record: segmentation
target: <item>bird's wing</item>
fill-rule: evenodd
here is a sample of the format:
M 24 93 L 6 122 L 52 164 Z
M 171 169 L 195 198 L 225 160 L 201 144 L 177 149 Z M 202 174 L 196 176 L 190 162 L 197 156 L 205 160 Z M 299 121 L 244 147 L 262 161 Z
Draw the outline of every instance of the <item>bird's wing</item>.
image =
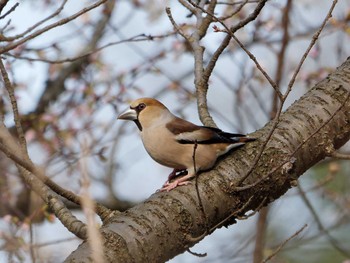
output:
M 205 126 L 199 126 L 185 120 L 176 117 L 175 119 L 168 123 L 167 123 L 166 127 L 170 132 L 174 134 L 177 141 L 182 144 L 196 144 L 194 143 L 203 144 L 226 143 L 233 143 L 240 142 L 242 137 L 246 135 L 228 133 L 224 132 L 219 129 Z
M 230 133 L 222 131 L 221 129 L 207 126 L 199 126 L 201 127 L 212 130 L 213 131 L 223 136 L 228 137 L 246 137 L 246 135 L 242 134 L 234 133 Z

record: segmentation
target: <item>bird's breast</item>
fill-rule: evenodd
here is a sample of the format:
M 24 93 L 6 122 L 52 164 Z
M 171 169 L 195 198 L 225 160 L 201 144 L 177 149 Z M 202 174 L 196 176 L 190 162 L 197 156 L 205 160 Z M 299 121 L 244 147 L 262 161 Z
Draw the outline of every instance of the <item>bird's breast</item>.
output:
M 182 157 L 184 149 L 176 142 L 173 136 L 167 131 L 165 127 L 164 128 L 160 127 L 156 127 L 151 129 L 146 129 L 141 132 L 142 141 L 146 150 L 151 157 L 157 162 L 165 166 L 180 169 L 184 169 L 186 168 L 183 163 Z
M 141 137 L 145 148 L 149 155 L 157 162 L 165 166 L 178 169 L 188 169 L 189 167 L 193 167 L 193 156 L 195 150 L 195 160 L 197 170 L 202 170 L 210 168 L 214 165 L 218 155 L 217 153 L 217 149 L 211 145 L 197 145 L 196 150 L 194 148 L 194 144 L 182 144 L 176 141 L 174 134 L 173 134 L 164 127 L 161 126 L 142 130 Z

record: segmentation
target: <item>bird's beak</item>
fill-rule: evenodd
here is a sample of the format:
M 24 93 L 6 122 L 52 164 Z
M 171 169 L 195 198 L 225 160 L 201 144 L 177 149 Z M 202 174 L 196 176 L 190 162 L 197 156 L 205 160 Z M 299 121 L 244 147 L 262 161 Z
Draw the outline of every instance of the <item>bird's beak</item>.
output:
M 133 121 L 138 119 L 137 113 L 136 110 L 130 108 L 124 111 L 119 115 L 117 119 L 127 120 L 131 120 Z

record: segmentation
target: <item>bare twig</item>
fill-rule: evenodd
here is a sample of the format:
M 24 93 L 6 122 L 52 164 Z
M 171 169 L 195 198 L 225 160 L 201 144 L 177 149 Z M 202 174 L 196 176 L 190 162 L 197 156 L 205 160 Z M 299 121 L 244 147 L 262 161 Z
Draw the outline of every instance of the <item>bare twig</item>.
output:
M 223 52 L 229 44 L 231 39 L 231 35 L 227 35 L 221 43 L 220 45 L 214 53 L 211 58 L 203 73 L 203 77 L 206 82 L 208 82 L 211 75 L 218 59 Z
M 204 125 L 213 127 L 217 127 L 215 123 L 210 115 L 208 108 L 206 95 L 208 88 L 208 82 L 204 80 L 203 75 L 204 67 L 203 60 L 204 48 L 200 44 L 200 40 L 205 34 L 210 23 L 208 19 L 204 19 L 203 23 L 202 12 L 195 12 L 197 20 L 196 24 L 196 28 L 193 33 L 189 37 L 180 31 L 177 25 L 172 16 L 170 8 L 166 8 L 166 12 L 170 20 L 173 25 L 186 40 L 188 41 L 192 48 L 194 56 L 194 68 L 195 82 L 197 102 L 197 107 L 199 115 L 201 121 Z M 208 8 L 211 10 L 214 10 L 216 1 L 212 1 Z M 197 5 L 203 8 L 204 2 Z
M 253 196 L 251 196 L 243 205 L 241 208 L 233 212 L 223 220 L 216 225 L 212 228 L 211 229 L 209 233 L 211 233 L 217 228 L 225 224 L 229 219 L 233 217 L 237 217 L 240 216 L 241 218 L 243 217 L 239 215 L 250 205 L 251 205 L 252 199 L 253 201 Z M 262 204 L 266 201 L 266 198 L 264 198 L 262 203 L 261 201 L 261 205 Z
M 0 13 L 1 13 L 9 1 L 10 0 L 0 0 Z
M 193 255 L 197 257 L 206 257 L 207 255 L 207 253 L 200 253 L 194 252 L 189 249 L 187 249 L 187 253 L 188 252 Z
M 194 79 L 196 89 L 197 105 L 200 121 L 205 125 L 213 127 L 217 127 L 214 121 L 209 112 L 208 108 L 207 101 L 208 81 L 203 78 L 204 64 L 203 59 L 204 51 L 204 47 L 200 45 L 200 40 L 203 36 L 203 31 L 207 31 L 207 27 L 203 27 L 201 22 L 202 14 L 201 12 L 197 12 L 197 24 L 196 29 L 192 35 L 191 41 L 190 43 L 193 50 L 194 56 L 194 63 L 195 67 L 194 69 L 195 81 Z M 211 1 L 215 3 L 217 1 Z
M 0 20 L 3 19 L 8 15 L 14 11 L 15 11 L 15 10 L 19 5 L 19 3 L 15 3 L 10 9 L 10 10 L 7 11 L 4 15 L 0 16 Z M 2 10 L 2 9 L 1 7 L 0 14 Z M 8 2 L 7 0 L 6 2 Z M 2 5 L 1 6 L 2 8 Z
M 207 216 L 205 212 L 201 197 L 200 196 L 198 185 L 198 174 L 196 166 L 196 152 L 198 145 L 197 141 L 195 141 L 194 146 L 193 153 L 192 157 L 193 161 L 195 176 L 195 187 L 198 200 L 199 204 L 199 207 L 203 217 L 205 226 L 205 232 L 198 237 L 189 237 L 190 240 L 201 239 L 207 235 L 209 230 L 208 227 Z M 190 251 L 189 251 L 192 255 L 194 253 Z
M 31 34 L 17 41 L 11 43 L 7 45 L 0 48 L 0 54 L 2 54 L 17 47 L 22 44 L 23 44 L 29 40 L 34 38 L 56 27 L 61 26 L 75 19 L 83 14 L 88 12 L 93 9 L 94 9 L 108 1 L 106 0 L 100 0 L 89 6 L 70 16 L 60 20 L 34 32 Z
M 34 224 L 30 224 L 29 226 L 29 230 L 30 248 L 29 247 L 30 256 L 32 263 L 36 263 L 36 259 L 35 250 L 33 246 L 34 242 L 34 235 L 33 230 L 34 232 L 33 225 Z
M 63 0 L 62 4 L 58 8 L 54 13 L 30 27 L 22 33 L 12 37 L 6 37 L 2 36 L 2 41 L 13 41 L 26 35 L 44 23 L 60 14 L 64 7 L 67 1 L 68 0 Z
M 48 178 L 42 170 L 38 168 L 29 160 L 24 158 L 21 152 L 16 151 L 14 145 L 16 145 L 10 135 L 2 128 L 0 130 L 0 150 L 4 152 L 9 158 L 22 167 L 40 179 L 44 183 L 49 186 L 52 190 L 59 194 L 68 200 L 77 204 L 81 206 L 81 198 L 72 192 L 64 189 L 55 183 L 49 178 Z M 110 216 L 114 212 L 97 203 L 96 202 L 96 213 L 100 216 L 103 221 Z
M 277 63 L 275 77 L 275 81 L 277 89 L 281 89 L 280 87 L 282 79 L 284 65 L 285 59 L 285 52 L 287 48 L 289 41 L 289 15 L 291 11 L 292 7 L 292 0 L 288 0 L 286 5 L 284 9 L 281 23 L 283 30 L 283 34 L 281 46 L 278 54 L 277 55 Z M 282 99 L 279 93 L 274 93 L 272 106 L 271 110 L 270 115 L 272 119 L 276 116 L 278 108 L 278 104 L 280 103 L 279 98 L 280 100 Z
M 16 161 L 17 166 L 21 175 L 23 179 L 30 187 L 34 191 L 46 202 L 58 218 L 67 229 L 80 238 L 86 239 L 86 227 L 84 223 L 79 220 L 68 210 L 60 199 L 59 196 L 50 189 L 29 170 L 24 168 L 28 163 L 28 159 L 24 156 L 26 155 L 23 151 L 23 149 L 18 150 L 18 145 L 14 141 L 10 134 L 6 131 L 5 127 L 1 123 L 0 132 L 0 150 L 11 159 Z
M 258 3 L 254 10 L 249 16 L 242 20 L 240 20 L 240 22 L 234 26 L 231 27 L 230 30 L 233 34 L 238 30 L 242 28 L 248 24 L 249 23 L 255 20 L 260 13 L 263 8 L 268 0 L 261 0 L 256 2 L 258 2 Z
M 283 101 L 285 101 L 285 100 L 291 91 L 297 76 L 299 73 L 302 66 L 313 46 L 314 46 L 318 39 L 325 26 L 328 21 L 332 16 L 333 11 L 338 1 L 339 0 L 334 0 L 326 16 L 317 32 L 313 35 L 312 39 L 308 47 L 304 53 L 292 77 L 288 85 L 288 86 L 287 90 L 283 96 Z
M 39 169 L 32 163 L 28 155 L 27 150 L 26 143 L 23 131 L 21 124 L 16 100 L 13 87 L 8 77 L 8 76 L 4 65 L 0 57 L 0 70 L 3 77 L 6 88 L 9 94 L 10 99 L 13 110 L 14 115 L 14 119 L 19 139 L 20 145 L 22 149 L 20 152 L 15 150 L 15 143 L 10 135 L 5 132 L 5 128 L 2 124 L 0 138 L 2 141 L 2 143 L 8 157 L 15 161 L 15 163 L 35 175 L 45 184 L 50 186 L 55 191 L 61 194 L 69 200 L 74 202 L 80 205 L 80 198 L 71 192 L 65 190 L 60 187 L 52 181 Z M 97 211 L 103 220 L 111 214 L 110 210 L 100 205 L 96 205 Z M 18 170 L 23 171 L 22 168 Z M 42 197 L 42 194 L 38 194 Z M 25 177 L 25 174 L 22 175 Z M 48 197 L 44 197 L 44 199 Z
M 265 5 L 266 1 L 261 1 L 257 7 L 254 11 L 247 19 L 243 20 L 237 25 L 234 27 L 228 28 L 228 26 L 221 20 L 214 15 L 215 14 L 210 13 L 196 4 L 191 1 L 190 2 L 195 6 L 200 9 L 208 15 L 212 17 L 214 21 L 219 22 L 225 29 L 226 30 L 222 30 L 215 26 L 213 27 L 216 32 L 224 32 L 231 36 L 239 45 L 256 65 L 259 70 L 264 76 L 267 79 L 270 84 L 274 89 L 278 96 L 282 99 L 282 94 L 276 84 L 263 68 L 262 68 L 260 64 L 252 53 L 248 50 L 246 48 L 238 39 L 234 34 L 236 31 L 248 23 L 254 20 L 260 12 L 264 5 Z
M 189 41 L 189 39 L 190 37 L 184 33 L 180 27 L 175 21 L 172 15 L 171 10 L 168 6 L 165 10 L 168 17 L 171 23 L 175 29 L 185 40 Z
M 23 130 L 21 125 L 19 113 L 16 99 L 13 86 L 9 79 L 7 72 L 4 65 L 1 56 L 0 58 L 0 69 L 5 85 L 6 88 L 8 92 L 11 103 L 12 109 L 14 116 L 14 120 L 19 141 L 21 146 L 26 153 L 27 151 L 26 141 L 25 139 Z
M 234 16 L 235 15 L 239 13 L 248 2 L 250 0 L 244 0 L 246 1 L 242 1 L 236 9 L 231 13 L 223 17 L 218 18 L 223 21 Z
M 93 201 L 89 192 L 90 186 L 90 179 L 88 173 L 87 165 L 86 161 L 86 157 L 89 156 L 88 149 L 87 145 L 85 140 L 82 145 L 82 151 L 83 155 L 80 159 L 81 177 L 81 184 L 82 188 L 81 199 L 82 208 L 86 218 L 87 224 L 88 243 L 92 252 L 91 254 L 93 262 L 101 263 L 105 262 L 103 247 L 102 237 L 95 220 L 95 213 L 94 208 L 95 206 Z
M 260 210 L 256 224 L 255 239 L 255 245 L 253 255 L 253 263 L 260 263 L 263 258 L 263 254 L 265 246 L 265 239 L 267 228 L 267 220 L 269 211 L 269 207 L 264 207 L 264 208 Z
M 329 155 L 329 156 L 334 158 L 346 160 L 350 160 L 350 154 L 340 153 L 335 151 L 333 152 Z
M 330 244 L 338 251 L 346 257 L 349 258 L 350 256 L 350 252 L 343 248 L 341 246 L 339 243 L 329 232 L 323 225 L 315 209 L 314 208 L 299 183 L 298 185 L 298 189 L 301 197 L 316 222 L 317 225 L 320 231 L 325 234 L 326 237 Z
M 19 59 L 30 61 L 38 61 L 46 63 L 55 64 L 59 64 L 69 62 L 73 62 L 77 60 L 94 54 L 100 51 L 109 47 L 125 43 L 137 42 L 146 41 L 152 41 L 156 39 L 159 39 L 167 37 L 173 34 L 174 34 L 174 32 L 170 32 L 170 33 L 163 35 L 155 35 L 157 36 L 141 34 L 125 39 L 118 41 L 114 41 L 93 49 L 94 50 L 83 51 L 83 53 L 79 55 L 74 57 L 70 57 L 62 59 L 54 59 L 34 58 L 21 55 L 18 55 L 7 53 L 3 55 L 13 57 Z
M 247 0 L 249 1 L 243 0 L 245 1 L 241 1 L 227 2 L 220 2 L 220 1 L 216 4 L 221 5 L 233 5 L 231 6 L 237 5 L 241 5 L 241 4 L 246 2 L 249 3 L 257 3 L 260 1 L 258 0 Z
M 236 218 L 240 220 L 245 220 L 253 216 L 258 212 L 261 210 L 261 209 L 266 203 L 267 198 L 265 196 L 260 203 L 256 209 L 255 207 L 255 210 L 247 214 L 240 216 L 242 215 L 237 215 Z
M 282 94 L 279 89 L 279 88 L 276 83 L 268 74 L 262 67 L 256 58 L 243 44 L 231 31 L 228 31 L 231 36 L 237 43 L 245 52 L 249 57 L 255 64 L 258 69 L 263 75 L 267 80 L 273 88 L 278 97 L 282 100 L 283 98 Z
M 241 208 L 233 212 L 228 216 L 221 221 L 213 227 L 207 232 L 207 231 L 199 236 L 197 237 L 193 237 L 189 235 L 185 238 L 192 242 L 197 242 L 201 240 L 209 234 L 210 234 L 216 230 L 218 228 L 222 226 L 232 218 L 235 217 L 240 214 L 250 205 L 252 201 L 254 196 L 251 196 L 243 205 Z M 265 202 L 266 198 L 265 197 L 262 203 Z
M 276 256 L 283 247 L 292 239 L 300 234 L 308 225 L 306 223 L 302 228 L 297 231 L 291 236 L 280 244 L 280 246 L 270 255 L 264 260 L 263 259 L 262 263 L 265 263 L 269 261 L 275 256 Z

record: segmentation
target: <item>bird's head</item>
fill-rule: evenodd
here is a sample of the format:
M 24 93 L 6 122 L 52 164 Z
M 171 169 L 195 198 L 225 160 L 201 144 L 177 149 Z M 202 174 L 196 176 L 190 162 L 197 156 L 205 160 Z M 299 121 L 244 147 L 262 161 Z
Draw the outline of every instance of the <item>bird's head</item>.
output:
M 125 120 L 130 120 L 135 122 L 140 131 L 152 125 L 156 122 L 162 119 L 162 117 L 168 115 L 172 115 L 169 111 L 162 103 L 155 99 L 151 98 L 140 98 L 130 103 L 130 107 L 126 110 L 121 113 L 118 117 L 118 119 Z

